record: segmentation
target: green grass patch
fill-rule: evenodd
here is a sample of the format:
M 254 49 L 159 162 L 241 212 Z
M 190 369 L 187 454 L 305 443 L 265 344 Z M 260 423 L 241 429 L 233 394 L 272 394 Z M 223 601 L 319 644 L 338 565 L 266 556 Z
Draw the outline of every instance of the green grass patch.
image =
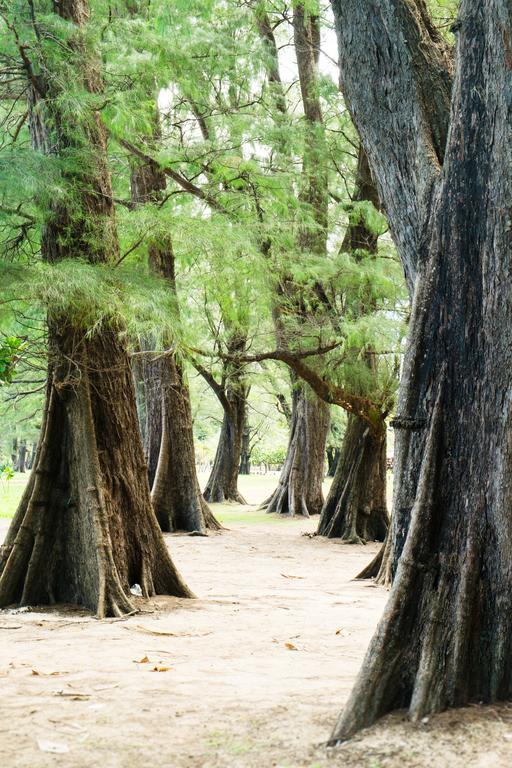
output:
M 0 518 L 12 518 L 16 510 L 29 477 L 29 474 L 16 474 L 14 478 L 10 480 L 0 480 Z

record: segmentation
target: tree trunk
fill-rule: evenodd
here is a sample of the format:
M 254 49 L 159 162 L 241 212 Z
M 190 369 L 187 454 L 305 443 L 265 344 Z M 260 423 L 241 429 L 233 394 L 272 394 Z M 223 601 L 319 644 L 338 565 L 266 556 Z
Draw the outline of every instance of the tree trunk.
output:
M 306 11 L 304 2 L 295 4 L 293 14 L 294 44 L 297 61 L 305 126 L 302 166 L 302 188 L 299 194 L 300 200 L 311 212 L 315 224 L 308 224 L 302 219 L 298 228 L 297 240 L 300 251 L 326 256 L 328 200 L 325 131 L 318 89 L 319 17 Z M 320 513 L 323 503 L 322 481 L 324 476 L 325 448 L 330 419 L 329 407 L 301 384 L 297 385 L 292 375 L 292 383 L 295 387 L 292 402 L 292 415 L 287 453 L 277 489 L 261 507 L 271 513 L 307 516 Z M 279 290 L 294 307 L 298 319 L 304 316 L 304 308 L 297 288 L 284 274 Z M 280 308 L 276 306 L 273 313 L 279 346 L 287 347 L 288 342 L 282 320 Z M 278 66 L 276 51 L 268 50 L 277 72 Z M 322 286 L 315 286 L 320 292 Z
M 152 510 L 141 443 L 139 436 L 130 362 L 115 330 L 99 332 L 90 339 L 60 324 L 50 328 L 50 362 L 44 419 L 33 471 L 0 555 L 0 607 L 15 603 L 26 605 L 66 602 L 85 606 L 101 617 L 108 615 L 120 616 L 136 610 L 130 595 L 130 586 L 138 582 L 144 597 L 160 594 L 191 596 L 172 563 Z
M 347 705 L 334 730 L 331 743 L 338 743 L 391 709 L 408 707 L 412 720 L 467 702 L 510 699 L 512 692 L 512 514 L 512 480 L 510 351 L 512 347 L 512 232 L 509 213 L 512 196 L 512 139 L 510 103 L 512 8 L 508 0 L 463 0 L 459 11 L 456 78 L 453 89 L 450 132 L 443 166 L 423 208 L 423 189 L 413 189 L 423 240 L 395 427 L 397 433 L 392 562 L 395 578 L 388 602 Z M 372 50 L 382 44 L 395 72 L 381 100 L 387 99 L 405 77 L 410 81 L 408 109 L 421 108 L 417 97 L 434 78 L 421 78 L 417 62 L 429 61 L 428 36 L 407 33 L 406 25 L 415 7 L 426 14 L 426 5 L 380 0 L 378 12 L 367 7 L 363 18 L 356 0 L 334 3 L 343 77 L 350 63 L 352 73 L 343 86 L 356 121 L 368 119 L 364 137 L 376 155 L 380 106 L 371 105 L 365 115 L 361 84 L 375 81 L 384 60 Z M 410 147 L 388 122 L 379 149 L 391 163 L 386 146 L 388 131 L 406 157 L 400 168 L 407 177 L 408 162 L 422 149 L 418 134 Z M 381 178 L 384 199 L 397 190 L 396 167 L 391 166 Z M 397 210 L 393 225 L 396 231 L 408 224 Z M 375 21 L 374 37 L 369 41 L 368 17 Z M 401 14 L 390 15 L 394 5 L 401 5 Z M 407 233 L 402 232 L 401 248 L 406 248 Z M 423 16 L 412 18 L 418 29 Z
M 342 451 L 334 479 L 322 511 L 317 534 L 333 538 L 338 537 L 348 543 L 363 543 L 376 540 L 384 541 L 389 523 L 386 505 L 386 426 L 383 421 L 378 434 L 374 434 L 368 425 L 357 416 L 349 415 Z
M 320 513 L 323 505 L 322 481 L 324 476 L 325 448 L 330 419 L 329 407 L 306 389 L 306 384 L 297 384 L 293 393 L 292 406 L 292 420 L 289 442 L 285 462 L 279 480 L 278 486 L 272 495 L 261 507 L 269 513 L 278 513 L 292 516 L 297 515 L 309 516 Z
M 192 596 L 172 563 L 152 509 L 146 469 L 138 427 L 133 378 L 128 354 L 115 321 L 103 320 L 102 327 L 91 332 L 75 316 L 49 310 L 49 362 L 46 398 L 41 436 L 31 477 L 0 552 L 0 608 L 15 602 L 25 605 L 64 601 L 82 605 L 102 616 L 128 614 L 135 610 L 129 587 L 138 582 L 145 598 L 160 592 L 182 597 Z M 60 113 L 60 78 L 29 80 L 30 126 L 34 149 L 44 152 L 66 149 L 68 157 L 78 150 L 81 162 L 63 176 L 73 189 L 74 209 L 67 209 L 64 202 L 55 204 L 42 233 L 42 257 L 49 262 L 80 257 L 92 264 L 108 264 L 119 256 L 106 147 L 106 134 L 98 111 Z M 86 0 L 67 0 L 54 9 L 76 29 L 67 39 L 67 56 L 85 90 L 98 96 L 102 90 L 102 82 L 84 30 L 90 14 Z M 52 72 L 52 62 L 44 62 L 45 77 Z
M 226 393 L 229 406 L 225 408 L 219 440 L 211 473 L 203 493 L 205 500 L 212 503 L 236 502 L 242 504 L 248 503 L 238 490 L 238 477 L 240 465 L 246 409 L 245 387 L 236 391 L 232 389 Z
M 156 515 L 163 531 L 183 530 L 190 532 L 196 531 L 203 532 L 207 528 L 217 530 L 221 528 L 202 496 L 196 472 L 191 403 L 188 389 L 183 372 L 173 354 L 162 360 L 158 379 L 161 385 L 162 419 L 162 437 L 157 468 L 151 496 Z
M 250 446 L 251 431 L 248 417 L 247 408 L 244 420 L 244 427 L 242 435 L 242 439 L 241 456 L 239 474 L 246 475 L 250 475 L 251 471 L 251 444 Z
M 327 446 L 326 451 L 327 462 L 328 466 L 326 475 L 329 477 L 334 477 L 338 466 L 341 454 L 341 448 L 334 446 Z
M 21 474 L 26 472 L 27 449 L 25 440 L 21 440 L 19 445 L 18 460 L 18 470 Z
M 144 452 L 148 467 L 148 478 L 151 489 L 154 484 L 162 441 L 162 427 L 163 423 L 162 402 L 162 383 L 160 379 L 161 369 L 159 362 L 151 359 L 151 355 L 144 355 L 141 365 L 144 399 L 144 413 L 143 442 Z M 155 345 L 146 344 L 147 350 Z

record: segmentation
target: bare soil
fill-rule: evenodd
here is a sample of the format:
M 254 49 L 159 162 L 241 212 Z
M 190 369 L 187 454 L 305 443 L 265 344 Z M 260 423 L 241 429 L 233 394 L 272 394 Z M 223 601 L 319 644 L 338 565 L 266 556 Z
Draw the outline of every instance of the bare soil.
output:
M 350 580 L 377 550 L 377 544 L 358 547 L 300 535 L 315 528 L 317 521 L 249 521 L 254 513 L 247 510 L 248 522 L 232 522 L 229 531 L 203 538 L 169 535 L 166 540 L 179 567 L 198 597 L 191 601 L 162 598 L 140 603 L 141 613 L 124 620 L 99 621 L 71 607 L 0 612 L 0 767 L 5 768 L 74 767 L 129 768 L 158 765 L 173 768 L 320 768 L 337 765 L 358 768 L 443 768 L 504 768 L 512 765 L 512 706 L 475 707 L 449 712 L 417 725 L 408 724 L 403 714 L 392 715 L 337 750 L 327 751 L 323 745 L 348 694 L 387 596 L 385 591 L 369 583 Z M 0 533 L 4 535 L 8 522 L 2 519 Z

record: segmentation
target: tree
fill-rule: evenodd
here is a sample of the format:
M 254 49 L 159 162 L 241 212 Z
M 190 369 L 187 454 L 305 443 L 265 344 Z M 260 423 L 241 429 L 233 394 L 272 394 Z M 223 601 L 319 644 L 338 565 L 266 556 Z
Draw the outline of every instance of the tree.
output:
M 220 526 L 201 493 L 196 470 L 190 395 L 183 365 L 173 351 L 145 355 L 141 367 L 144 386 L 145 426 L 145 446 L 151 486 L 151 497 L 156 516 L 163 531 L 183 530 L 204 532 L 207 528 L 219 530 Z M 166 282 L 175 304 L 176 325 L 180 321 L 176 286 L 175 259 L 170 232 L 165 224 L 146 239 L 150 271 Z M 132 204 L 154 206 L 160 202 L 167 186 L 167 179 L 155 162 L 138 161 L 132 165 L 131 182 Z M 160 137 L 159 114 L 154 104 L 156 124 L 153 137 L 157 142 Z M 172 349 L 172 339 L 166 338 L 163 343 Z
M 171 561 L 151 506 L 146 469 L 138 427 L 131 365 L 117 317 L 105 311 L 101 322 L 92 323 L 76 292 L 68 302 L 48 306 L 48 338 L 49 356 L 44 415 L 34 468 L 0 555 L 0 606 L 64 601 L 82 604 L 100 616 L 129 614 L 135 610 L 129 587 L 138 582 L 145 597 L 158 593 L 192 596 Z M 64 260 L 71 260 L 75 271 L 81 268 L 80 261 L 103 270 L 119 258 L 110 175 L 107 163 L 106 132 L 100 115 L 103 85 L 90 37 L 88 0 L 68 0 L 53 7 L 53 13 L 37 18 L 32 9 L 18 4 L 3 19 L 11 32 L 24 73 L 28 95 L 30 132 L 35 153 L 59 160 L 65 192 L 46 208 L 41 239 L 41 255 L 48 268 L 63 266 Z M 23 36 L 17 26 L 22 18 Z M 30 47 L 20 41 L 30 39 Z
M 339 45 L 342 88 L 366 151 L 408 279 L 416 285 L 398 405 L 393 535 L 395 577 L 390 597 L 346 707 L 330 737 L 335 744 L 391 709 L 407 707 L 414 721 L 445 708 L 477 700 L 487 702 L 511 697 L 512 689 L 509 660 L 512 649 L 511 534 L 510 411 L 509 355 L 511 346 L 511 231 L 507 213 L 512 198 L 510 96 L 512 9 L 508 0 L 463 0 L 454 29 L 457 40 L 453 89 L 451 84 L 449 56 L 422 0 L 333 1 Z
M 297 239 L 299 250 L 326 257 L 328 199 L 327 170 L 323 116 L 318 88 L 318 65 L 320 34 L 320 21 L 318 15 L 307 12 L 304 3 L 296 3 L 293 14 L 294 47 L 296 55 L 304 117 L 304 143 L 300 200 L 311 212 L 312 222 L 300 225 Z M 290 435 L 286 458 L 276 490 L 261 506 L 269 513 L 276 513 L 307 516 L 320 513 L 323 503 L 322 483 L 324 475 L 325 449 L 330 420 L 329 408 L 292 372 L 293 390 Z M 282 89 L 276 43 L 267 15 L 257 11 L 258 27 L 269 54 L 268 81 L 274 86 L 277 103 L 277 118 L 286 111 L 286 101 Z M 284 274 L 279 280 L 278 296 L 284 296 L 299 316 L 304 313 L 296 288 L 288 275 Z M 281 315 L 282 309 L 276 304 L 274 312 L 278 344 L 287 344 Z
M 214 375 L 200 364 L 196 363 L 197 370 L 212 388 L 223 409 L 223 419 L 213 466 L 203 494 L 206 501 L 221 503 L 227 501 L 243 504 L 247 503 L 238 489 L 238 478 L 242 453 L 243 438 L 247 414 L 247 400 L 249 389 L 242 366 L 232 361 L 226 361 L 223 366 L 221 381 L 217 381 Z M 246 345 L 246 335 L 237 329 L 232 331 L 227 341 L 228 356 L 236 356 L 242 354 Z
M 386 429 L 385 414 L 383 413 L 379 424 L 373 429 L 358 415 L 349 415 L 333 481 L 322 509 L 317 533 L 332 538 L 340 538 L 349 543 L 363 543 L 369 540 L 385 540 L 389 522 L 386 497 Z M 358 209 L 358 204 L 367 203 L 377 209 L 381 207 L 364 150 L 360 146 L 359 150 L 352 212 L 342 245 L 342 250 L 352 253 L 357 261 L 363 255 L 376 254 L 378 247 L 378 233 L 369 224 L 364 212 Z M 376 358 L 371 349 L 367 349 L 364 355 L 367 366 L 376 379 L 378 374 Z M 367 311 L 376 303 L 369 300 L 363 310 Z

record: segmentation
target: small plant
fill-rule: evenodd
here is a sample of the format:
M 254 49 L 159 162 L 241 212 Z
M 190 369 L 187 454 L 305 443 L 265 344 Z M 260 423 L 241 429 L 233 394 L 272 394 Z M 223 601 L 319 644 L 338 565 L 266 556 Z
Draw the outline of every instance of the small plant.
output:
M 4 481 L 11 481 L 14 477 L 14 471 L 11 465 L 5 464 L 7 465 L 0 466 L 0 478 Z

